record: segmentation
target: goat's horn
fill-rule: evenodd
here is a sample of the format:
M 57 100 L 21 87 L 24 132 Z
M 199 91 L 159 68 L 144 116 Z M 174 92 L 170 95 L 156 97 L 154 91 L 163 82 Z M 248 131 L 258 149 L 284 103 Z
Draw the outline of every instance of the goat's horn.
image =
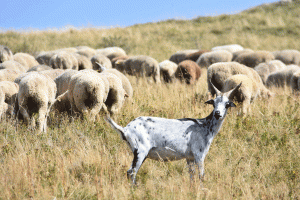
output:
M 225 93 L 224 92 L 224 96 L 227 96 L 228 99 L 232 100 L 236 91 L 239 89 L 242 84 L 242 82 L 233 89 Z
M 211 80 L 209 81 L 211 85 L 215 91 L 216 92 L 216 96 L 220 96 L 223 94 L 212 84 Z

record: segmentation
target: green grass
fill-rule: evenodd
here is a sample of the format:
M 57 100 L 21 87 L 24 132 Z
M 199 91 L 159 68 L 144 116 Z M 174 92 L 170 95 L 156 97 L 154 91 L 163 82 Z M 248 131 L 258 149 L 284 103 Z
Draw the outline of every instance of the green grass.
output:
M 0 199 L 115 199 L 300 199 L 300 98 L 287 89 L 271 89 L 277 95 L 271 99 L 258 99 L 251 105 L 252 113 L 245 117 L 237 115 L 239 107 L 231 109 L 219 134 L 215 137 L 205 161 L 205 177 L 203 182 L 197 180 L 190 182 L 188 171 L 184 160 L 168 163 L 146 160 L 137 175 L 138 187 L 132 187 L 125 175 L 130 166 L 133 156 L 128 147 L 118 134 L 107 125 L 101 116 L 93 123 L 58 113 L 51 113 L 47 134 L 38 134 L 22 124 L 10 119 L 4 119 L 0 125 Z M 300 4 L 297 0 L 292 4 L 279 6 L 271 5 L 254 8 L 234 15 L 224 15 L 213 17 L 199 17 L 192 20 L 168 20 L 155 23 L 139 24 L 130 27 L 105 29 L 89 28 L 80 30 L 72 29 L 64 31 L 42 31 L 23 33 L 12 31 L 0 33 L 0 43 L 9 46 L 14 53 L 20 51 L 35 54 L 40 51 L 83 45 L 98 48 L 109 46 L 121 46 L 131 55 L 148 54 L 160 61 L 167 59 L 175 52 L 182 49 L 209 49 L 218 45 L 237 43 L 247 48 L 257 50 L 300 49 Z M 171 118 L 181 118 L 185 117 L 200 118 L 205 117 L 212 111 L 212 107 L 203 103 L 207 100 L 206 69 L 195 86 L 189 86 L 178 83 L 158 86 L 144 81 L 137 82 L 135 78 L 129 77 L 134 89 L 133 102 L 127 102 L 116 118 L 117 123 L 124 126 L 138 116 L 153 116 Z

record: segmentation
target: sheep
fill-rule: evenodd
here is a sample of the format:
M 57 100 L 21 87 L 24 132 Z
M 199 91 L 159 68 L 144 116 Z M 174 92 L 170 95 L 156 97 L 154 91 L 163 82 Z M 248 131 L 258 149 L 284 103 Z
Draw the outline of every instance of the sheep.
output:
M 230 107 L 235 107 L 234 103 L 230 101 L 232 95 L 234 95 L 241 85 L 226 93 L 222 93 L 213 86 L 212 87 L 216 89 L 217 98 L 206 101 L 207 104 L 212 104 L 214 108 L 210 115 L 205 118 L 201 119 L 186 118 L 180 119 L 170 119 L 154 117 L 139 117 L 130 122 L 127 126 L 123 128 L 116 123 L 107 115 L 105 119 L 120 135 L 126 142 L 134 154 L 133 162 L 130 168 L 127 172 L 127 177 L 132 179 L 133 184 L 136 184 L 136 176 L 140 167 L 147 157 L 154 160 L 169 161 L 184 159 L 186 159 L 189 169 L 191 179 L 193 179 L 194 171 L 194 166 L 197 165 L 199 169 L 200 180 L 202 180 L 204 176 L 204 159 L 208 152 L 213 139 L 219 131 L 226 116 L 227 112 Z
M 131 100 L 133 95 L 133 89 L 131 84 L 127 77 L 122 73 L 116 69 L 107 69 L 104 67 L 100 65 L 102 64 L 96 63 L 100 66 L 97 67 L 101 70 L 99 70 L 100 74 L 102 72 L 106 72 L 114 74 L 120 78 L 122 82 L 122 86 L 128 96 L 127 100 L 128 99 Z
M 232 55 L 233 55 L 232 60 L 233 61 L 240 55 L 244 53 L 251 53 L 255 52 L 251 49 L 244 49 L 242 50 L 233 52 Z
M 54 69 L 73 69 L 78 70 L 78 61 L 74 55 L 70 53 L 64 52 L 61 51 L 56 54 L 54 54 L 51 58 L 49 62 L 49 65 Z
M 63 73 L 55 78 L 54 81 L 56 83 L 57 89 L 56 98 L 61 95 L 68 91 L 69 85 L 69 83 L 72 76 L 79 72 L 76 70 L 69 70 L 71 69 L 67 70 Z M 61 96 L 60 101 L 57 101 L 55 105 L 54 104 L 55 109 L 61 112 L 64 111 L 69 111 L 71 110 L 71 106 L 67 95 L 65 95 L 63 99 Z
M 204 53 L 211 52 L 208 50 L 199 50 L 199 51 L 189 54 L 185 56 L 184 60 L 191 60 L 195 62 L 197 61 L 200 56 Z
M 117 69 L 122 72 L 131 75 L 139 77 L 152 77 L 153 79 L 156 83 L 160 83 L 160 76 L 159 63 L 153 58 L 149 56 L 145 56 L 142 55 L 138 56 L 133 56 L 126 60 L 119 60 L 115 63 L 116 65 L 116 69 Z
M 294 72 L 291 78 L 291 87 L 293 91 L 294 92 L 298 92 L 300 89 L 300 80 L 299 82 L 300 78 L 300 70 L 296 70 L 298 71 Z
M 0 84 L 0 118 L 1 120 L 1 116 L 5 113 L 9 115 L 13 116 L 13 108 L 15 104 L 17 96 L 17 94 L 19 90 L 19 85 L 11 81 L 1 81 Z
M 77 53 L 72 54 L 75 56 L 78 62 L 78 70 L 91 69 L 93 68 L 92 64 L 90 59 L 89 59 L 85 56 L 81 55 Z
M 201 75 L 201 69 L 198 65 L 198 64 L 193 61 L 189 60 L 185 60 L 178 64 L 178 67 L 175 73 L 175 77 L 181 81 L 183 81 L 187 84 L 195 84 L 200 77 Z
M 288 65 L 292 64 L 299 65 L 300 67 L 300 51 L 292 49 L 289 49 L 285 50 L 273 52 L 273 54 L 275 57 L 275 59 L 280 60 L 285 64 Z
M 102 54 L 109 58 L 112 62 L 112 58 L 113 59 L 117 57 L 127 56 L 126 52 L 120 47 L 105 47 L 107 48 L 99 49 L 96 50 L 96 54 Z
M 95 63 L 98 63 L 105 67 L 106 68 L 112 68 L 112 64 L 109 58 L 108 59 L 105 55 L 101 54 L 97 54 L 95 55 L 91 58 L 91 62 L 94 70 L 99 70 L 98 65 Z
M 48 77 L 38 73 L 39 72 L 31 72 L 21 79 L 19 85 L 19 91 L 17 97 L 18 107 L 20 112 L 25 120 L 31 127 L 35 127 L 35 121 L 33 113 L 38 113 L 38 119 L 37 119 L 39 130 L 38 128 L 38 132 L 47 132 L 47 117 L 49 113 L 51 106 L 55 103 L 56 85 L 54 81 Z
M 60 51 L 47 51 L 45 52 L 41 52 L 36 56 L 36 60 L 37 60 L 39 64 L 44 65 L 46 65 L 50 66 L 50 60 L 53 56 L 59 52 Z
M 259 87 L 261 87 L 261 90 L 266 90 L 268 89 L 264 86 L 262 81 L 259 75 L 255 70 L 244 65 L 240 64 L 236 62 L 219 62 L 221 63 L 216 63 L 211 65 L 207 70 L 207 83 L 212 82 L 214 86 L 218 89 L 222 91 L 226 79 L 233 75 L 238 74 L 242 74 L 246 75 L 250 78 L 257 82 Z M 211 94 L 211 95 L 215 95 L 214 90 L 211 86 L 211 84 L 208 84 L 208 92 L 212 93 Z
M 79 46 L 75 48 L 79 49 L 74 53 L 77 53 L 81 55 L 85 56 L 89 59 L 90 59 L 96 54 L 96 50 L 90 47 L 86 46 Z
M 123 60 L 123 61 L 128 59 L 130 57 L 126 55 L 127 56 L 122 56 L 116 57 L 111 60 L 112 66 L 112 68 L 116 68 L 116 67 L 115 63 L 119 60 Z
M 286 65 L 280 61 L 278 60 L 273 60 L 265 63 L 261 63 L 254 67 L 254 70 L 257 71 L 257 72 L 261 78 L 264 84 L 266 84 L 266 81 L 269 74 L 273 72 L 277 71 L 286 67 Z
M 41 74 L 46 75 L 52 79 L 53 80 L 57 77 L 65 72 L 65 70 L 61 69 L 52 69 L 50 70 L 45 70 L 38 72 Z
M 27 53 L 16 53 L 15 55 L 14 53 L 13 59 L 18 62 L 24 66 L 26 70 L 30 69 L 30 68 L 35 66 L 39 64 L 33 56 Z
M 222 50 L 215 50 L 217 51 L 213 51 L 205 53 L 204 53 L 200 56 L 196 62 L 201 68 L 208 68 L 211 64 L 219 62 L 230 62 L 232 59 L 232 53 L 228 52 L 230 51 Z
M 178 67 L 179 66 L 175 63 L 169 60 L 165 60 L 159 63 L 160 73 L 161 76 L 166 83 L 172 83 L 175 78 L 175 73 Z
M 217 46 L 212 48 L 212 52 L 213 51 L 225 50 L 228 51 L 232 53 L 238 51 L 244 50 L 244 49 L 241 45 L 235 44 L 231 44 L 229 45 Z
M 6 61 L 2 63 L 0 63 L 0 69 L 10 69 L 15 71 L 21 73 L 25 72 L 26 70 L 23 65 L 16 61 L 12 60 L 7 60 L 9 61 Z
M 108 81 L 109 86 L 109 90 L 107 93 L 107 97 L 104 103 L 105 103 L 107 109 L 112 116 L 113 116 L 119 112 L 125 101 L 125 98 L 128 97 L 122 85 L 122 82 L 120 78 L 116 75 L 105 70 L 105 71 L 99 74 L 102 79 L 106 78 Z
M 270 74 L 269 75 L 266 81 L 267 88 L 268 87 L 283 87 L 288 86 L 295 87 L 291 85 L 293 81 L 291 80 L 294 73 L 300 69 L 300 67 L 296 65 L 288 65 L 285 69 L 274 72 Z
M 0 63 L 2 63 L 9 60 L 13 60 L 13 54 L 11 50 L 7 47 L 3 45 L 0 45 Z
M 1 69 L 0 72 L 0 81 L 14 81 L 21 73 L 22 72 L 14 71 L 16 70 L 6 69 Z
M 68 90 L 61 95 L 57 97 L 58 101 L 65 98 L 66 94 L 71 105 L 72 112 L 77 111 L 83 114 L 88 120 L 93 121 L 95 120 L 95 117 L 100 111 L 103 108 L 105 112 L 108 112 L 105 104 L 104 103 L 106 99 L 107 95 L 105 92 L 105 84 L 102 78 L 100 77 L 98 72 L 91 70 L 82 70 L 71 76 L 69 83 Z
M 200 50 L 196 49 L 188 49 L 190 50 L 185 50 L 179 51 L 171 55 L 172 56 L 168 59 L 171 61 L 177 64 L 178 64 L 183 61 L 185 60 L 186 56 L 192 53 L 198 52 Z
M 268 62 L 275 59 L 274 55 L 271 52 L 267 51 L 254 51 L 256 52 L 243 53 L 236 57 L 236 58 L 234 61 L 238 62 L 247 66 L 253 68 L 259 64 L 260 63 L 264 62 Z
M 41 71 L 54 69 L 52 68 L 47 65 L 41 64 L 43 65 L 37 65 L 28 69 L 26 72 L 39 71 L 37 72 Z
M 242 74 L 238 74 L 231 76 L 226 79 L 222 92 L 226 92 L 231 90 L 237 86 L 238 84 L 242 82 L 242 86 L 238 89 L 233 98 L 242 103 L 242 113 L 245 114 L 249 112 L 250 112 L 250 103 L 254 101 L 257 97 L 261 97 L 265 98 L 270 97 L 273 95 L 270 91 L 266 90 L 261 90 L 261 88 L 257 82 L 251 78 L 250 79 L 247 75 Z

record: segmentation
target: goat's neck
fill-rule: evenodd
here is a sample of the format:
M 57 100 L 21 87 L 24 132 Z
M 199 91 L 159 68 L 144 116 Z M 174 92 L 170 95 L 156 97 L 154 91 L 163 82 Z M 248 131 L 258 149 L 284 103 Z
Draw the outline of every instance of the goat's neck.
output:
M 207 134 L 213 137 L 218 133 L 221 128 L 222 125 L 226 115 L 221 119 L 216 119 L 213 113 L 213 111 L 210 115 L 205 118 L 206 119 L 206 123 L 208 127 L 209 134 Z

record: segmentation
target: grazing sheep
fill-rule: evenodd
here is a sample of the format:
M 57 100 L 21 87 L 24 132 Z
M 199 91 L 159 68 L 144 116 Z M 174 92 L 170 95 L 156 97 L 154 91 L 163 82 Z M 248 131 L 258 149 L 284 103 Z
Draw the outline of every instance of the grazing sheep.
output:
M 0 81 L 14 81 L 21 73 L 22 72 L 14 71 L 16 70 L 6 69 L 1 69 L 0 72 Z
M 179 51 L 175 53 L 172 55 L 171 56 L 169 59 L 171 61 L 177 64 L 178 64 L 183 61 L 185 60 L 186 56 L 192 53 L 198 52 L 200 50 L 195 49 L 191 49 L 189 50 L 185 50 Z
M 18 107 L 25 121 L 33 127 L 35 127 L 35 121 L 33 113 L 38 113 L 38 117 L 37 122 L 38 122 L 39 132 L 46 132 L 47 128 L 47 117 L 51 107 L 55 101 L 56 85 L 54 81 L 48 77 L 43 75 L 36 72 L 31 72 L 21 79 L 19 85 L 19 91 L 17 97 Z
M 23 65 L 26 70 L 27 70 L 37 65 L 39 65 L 39 64 L 33 56 L 27 53 L 16 53 L 13 57 L 13 59 Z
M 46 65 L 50 66 L 50 60 L 53 56 L 59 52 L 60 51 L 47 51 L 45 52 L 41 52 L 36 56 L 36 60 L 37 60 L 39 64 L 44 65 Z
M 292 64 L 299 65 L 300 67 L 300 51 L 296 50 L 286 49 L 288 50 L 285 50 L 273 52 L 273 54 L 275 57 L 275 59 L 280 60 L 285 64 L 288 65 Z
M 200 180 L 203 180 L 204 174 L 204 160 L 208 152 L 213 139 L 219 131 L 225 119 L 227 112 L 230 107 L 235 107 L 234 103 L 230 101 L 231 97 L 241 85 L 238 85 L 236 88 L 224 94 L 216 89 L 217 98 L 206 101 L 207 104 L 212 104 L 214 108 L 210 115 L 202 119 L 182 118 L 184 119 L 169 119 L 154 117 L 139 117 L 130 122 L 126 127 L 121 127 L 108 116 L 105 119 L 120 135 L 123 140 L 125 140 L 132 151 L 134 156 L 132 164 L 130 168 L 127 172 L 127 177 L 131 179 L 134 184 L 136 184 L 136 176 L 139 169 L 147 157 L 148 158 L 165 162 L 177 160 L 186 159 L 189 169 L 191 179 L 193 180 L 195 164 L 199 169 L 199 174 Z
M 199 66 L 204 68 L 208 68 L 211 64 L 219 62 L 230 62 L 232 59 L 232 53 L 228 52 L 230 51 L 222 50 L 217 50 L 215 51 L 204 53 L 200 56 L 196 62 Z
M 186 61 L 183 61 L 178 64 L 178 67 L 175 73 L 175 77 L 181 81 L 183 81 L 187 84 L 195 84 L 198 79 L 200 78 L 201 74 L 201 69 L 198 65 L 198 64 L 193 61 L 189 60 L 184 60 Z
M 102 65 L 103 66 L 108 69 L 111 68 L 112 68 L 112 64 L 109 58 L 108 59 L 105 55 L 101 54 L 97 54 L 95 55 L 91 58 L 91 62 L 94 70 L 97 70 L 95 71 L 99 70 L 99 68 L 97 64 L 95 63 L 98 63 Z
M 6 114 L 12 116 L 13 116 L 14 107 L 19 89 L 19 85 L 11 81 L 1 81 L 0 84 L 0 120 L 3 114 Z
M 106 99 L 107 95 L 105 92 L 105 84 L 102 78 L 100 77 L 98 72 L 91 70 L 82 70 L 77 73 L 71 76 L 71 78 L 69 82 L 69 86 L 67 92 L 57 97 L 58 100 L 65 98 L 66 94 L 68 97 L 68 99 L 71 105 L 71 111 L 77 111 L 81 113 L 86 116 L 88 120 L 94 121 L 96 116 L 100 111 L 103 108 L 106 113 L 107 109 L 104 103 Z
M 0 69 L 10 69 L 20 73 L 26 72 L 26 70 L 23 65 L 22 65 L 18 62 L 13 60 L 9 60 L 7 61 L 6 61 L 2 63 L 0 63 Z
M 85 56 L 89 59 L 90 59 L 96 54 L 96 50 L 90 47 L 86 46 L 79 46 L 75 48 L 79 49 L 74 53 L 77 53 L 81 55 Z
M 28 69 L 27 72 L 37 71 L 37 72 L 46 70 L 50 70 L 54 68 L 52 68 L 47 65 L 41 64 L 43 65 L 37 65 Z
M 259 64 L 259 63 L 268 62 L 275 59 L 274 55 L 271 52 L 267 51 L 254 51 L 256 52 L 244 53 L 240 54 L 234 61 L 238 62 L 247 66 L 253 68 Z
M 0 45 L 0 63 L 2 63 L 9 60 L 13 60 L 13 54 L 11 50 L 7 47 L 3 45 Z
M 231 90 L 236 87 L 242 82 L 242 83 L 241 87 L 237 90 L 232 100 L 234 99 L 239 102 L 242 103 L 242 113 L 245 114 L 251 111 L 250 107 L 250 103 L 254 101 L 257 97 L 263 97 L 265 98 L 273 96 L 271 92 L 267 90 L 261 90 L 261 88 L 257 82 L 246 75 L 242 74 L 238 74 L 236 75 L 230 76 L 230 77 L 226 79 L 222 92 L 226 92 Z
M 231 52 L 231 53 L 243 50 L 245 49 L 240 45 L 236 44 L 229 44 L 231 45 L 226 45 L 214 47 L 213 46 L 212 51 L 214 51 L 225 50 Z
M 255 52 L 251 49 L 242 49 L 244 50 L 237 51 L 232 53 L 233 57 L 232 56 L 232 61 L 233 61 L 240 55 L 244 53 L 251 53 Z
M 13 108 L 9 109 L 9 105 L 5 102 L 5 95 L 1 88 L 0 89 L 0 119 L 2 119 L 2 116 L 6 114 L 10 114 L 13 112 L 10 113 L 9 110 L 14 110 L 12 109 Z
M 227 78 L 228 78 L 233 75 L 238 74 L 242 74 L 246 75 L 250 78 L 257 82 L 261 90 L 267 90 L 263 84 L 262 80 L 258 74 L 255 70 L 244 65 L 240 64 L 236 62 L 219 62 L 221 63 L 216 63 L 211 65 L 207 70 L 207 83 L 212 82 L 212 83 L 215 87 L 221 91 L 223 90 L 224 84 Z M 214 90 L 211 86 L 211 84 L 208 84 L 208 91 L 213 95 L 215 95 Z
M 126 55 L 127 56 L 124 56 L 116 57 L 111 60 L 112 66 L 112 68 L 116 68 L 116 67 L 115 63 L 119 60 L 123 60 L 123 61 L 128 59 L 130 57 Z
M 105 101 L 105 104 L 109 113 L 113 116 L 118 113 L 121 109 L 125 101 L 125 98 L 128 97 L 122 85 L 122 82 L 120 78 L 116 75 L 105 70 L 105 71 L 99 74 L 101 78 L 105 77 L 108 81 L 109 86 L 109 90 L 107 94 L 107 97 Z
M 285 69 L 274 72 L 269 75 L 266 81 L 267 88 L 268 87 L 282 87 L 289 86 L 293 87 L 292 84 L 292 78 L 293 74 L 299 70 L 300 68 L 299 66 L 295 65 L 288 65 Z
M 116 69 L 117 69 L 122 72 L 131 75 L 139 77 L 152 77 L 153 79 L 156 83 L 160 83 L 160 76 L 159 63 L 153 58 L 149 56 L 145 56 L 141 55 L 139 56 L 134 56 L 124 61 L 123 60 L 119 60 L 115 63 L 116 65 Z
M 274 72 L 282 69 L 286 67 L 286 65 L 282 62 L 279 60 L 272 60 L 270 61 L 265 63 L 261 63 L 257 65 L 254 69 L 259 75 L 264 84 L 266 84 L 267 79 L 269 75 L 270 74 Z
M 65 70 L 65 72 L 55 78 L 54 81 L 56 83 L 57 89 L 56 97 L 57 97 L 63 94 L 67 91 L 69 87 L 69 83 L 72 76 L 79 72 L 76 70 Z M 69 111 L 71 110 L 71 106 L 67 95 L 65 95 L 63 99 L 61 96 L 60 101 L 57 101 L 55 105 L 55 109 L 61 112 L 65 111 Z
M 97 49 L 96 52 L 96 54 L 102 54 L 109 58 L 111 60 L 117 57 L 127 56 L 126 52 L 121 48 L 119 47 L 108 47 L 101 49 Z
M 90 59 L 89 59 L 85 56 L 75 53 L 73 55 L 75 56 L 78 62 L 78 70 L 91 69 L 93 68 L 92 64 Z
M 191 60 L 195 62 L 197 61 L 200 56 L 204 53 L 211 52 L 208 50 L 201 50 L 197 51 L 197 52 L 186 55 L 184 60 Z
M 114 74 L 120 78 L 122 82 L 122 86 L 128 96 L 128 98 L 126 98 L 131 100 L 133 95 L 133 89 L 131 84 L 127 77 L 122 73 L 116 69 L 107 69 L 99 64 L 98 64 L 99 66 L 99 70 L 100 68 L 99 72 L 106 72 Z
M 291 87 L 293 91 L 294 92 L 298 92 L 300 89 L 300 70 L 296 70 L 298 71 L 294 72 L 291 78 Z
M 78 61 L 74 55 L 70 53 L 64 52 L 61 51 L 56 54 L 52 56 L 49 62 L 49 65 L 54 69 L 71 69 L 78 70 Z
M 169 60 L 165 60 L 159 63 L 160 73 L 161 76 L 166 83 L 172 83 L 175 78 L 175 73 L 178 67 L 179 66 L 175 63 Z

